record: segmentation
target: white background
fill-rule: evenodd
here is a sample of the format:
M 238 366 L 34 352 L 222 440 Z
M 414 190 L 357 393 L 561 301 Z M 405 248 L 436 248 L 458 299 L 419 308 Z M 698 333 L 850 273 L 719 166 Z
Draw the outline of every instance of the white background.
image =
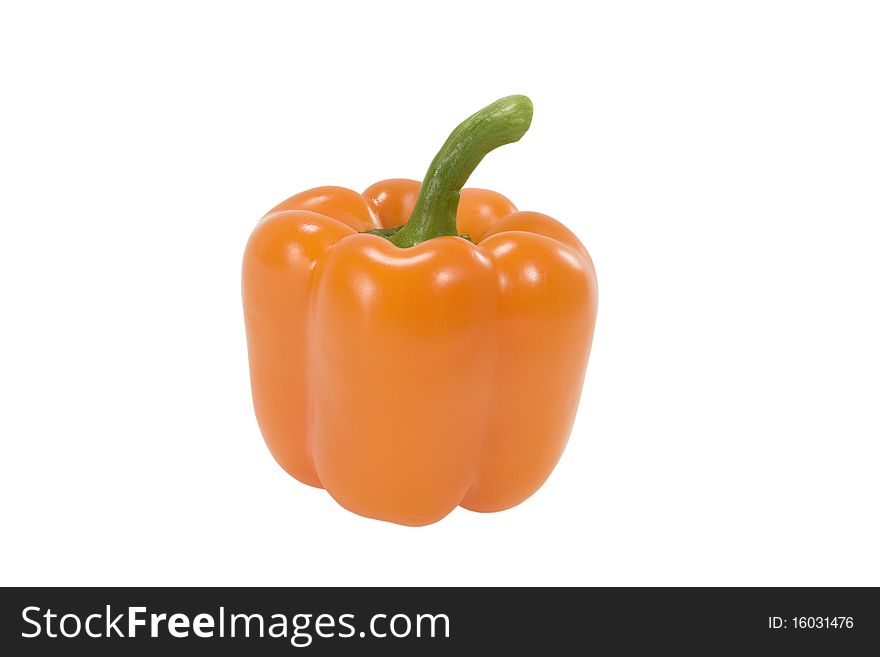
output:
M 0 279 L 2 287 L 0 358 L 0 580 L 1 584 L 379 585 L 879 585 L 880 399 L 880 19 L 873 3 L 818 2 L 470 2 L 261 3 L 5 3 L 0 16 Z M 319 183 L 362 188 L 385 177 L 419 177 L 451 128 L 469 113 L 510 92 L 529 94 L 537 108 L 529 135 L 487 157 L 471 184 L 499 190 L 524 209 L 540 210 L 570 225 L 593 254 L 600 281 L 599 320 L 582 403 L 569 447 L 548 483 L 521 507 L 489 516 L 458 509 L 437 525 L 415 530 L 357 517 L 282 472 L 263 445 L 251 408 L 239 283 L 241 251 L 255 222 L 272 204 Z

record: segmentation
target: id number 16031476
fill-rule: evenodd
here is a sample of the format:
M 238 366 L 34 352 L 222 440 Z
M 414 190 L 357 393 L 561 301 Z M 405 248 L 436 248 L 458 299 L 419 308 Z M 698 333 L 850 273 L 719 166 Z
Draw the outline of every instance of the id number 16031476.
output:
M 778 616 L 770 616 L 768 619 L 768 629 L 829 629 L 833 630 L 838 629 L 851 629 L 855 626 L 853 617 L 847 616 L 797 616 L 786 618 Z

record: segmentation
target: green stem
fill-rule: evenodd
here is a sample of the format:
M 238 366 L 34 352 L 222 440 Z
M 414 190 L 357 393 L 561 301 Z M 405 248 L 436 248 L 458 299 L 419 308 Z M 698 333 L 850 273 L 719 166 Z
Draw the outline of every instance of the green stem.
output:
M 367 234 L 371 234 L 389 238 L 393 236 L 403 228 L 403 224 L 397 226 L 386 228 L 379 228 L 368 230 L 363 232 Z
M 516 95 L 500 99 L 471 116 L 455 128 L 432 161 L 424 178 L 416 204 L 408 221 L 398 232 L 389 238 L 397 246 L 407 248 L 432 238 L 443 236 L 457 236 L 456 217 L 461 189 L 475 168 L 489 152 L 502 145 L 518 141 L 528 129 L 532 118 L 532 103 L 526 96 Z

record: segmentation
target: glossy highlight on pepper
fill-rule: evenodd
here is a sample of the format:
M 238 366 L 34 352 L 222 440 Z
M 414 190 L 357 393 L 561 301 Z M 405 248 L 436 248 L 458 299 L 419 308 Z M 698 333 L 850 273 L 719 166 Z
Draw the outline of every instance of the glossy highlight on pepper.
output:
M 453 132 L 432 163 L 423 182 L 399 178 L 375 183 L 361 194 L 341 187 L 320 187 L 294 195 L 268 212 L 252 233 L 244 254 L 242 287 L 254 408 L 264 439 L 277 462 L 300 482 L 326 489 L 343 507 L 364 516 L 414 526 L 435 523 L 459 505 L 480 512 L 501 511 L 524 501 L 543 484 L 563 452 L 576 414 L 593 335 L 597 303 L 596 273 L 586 249 L 567 227 L 542 213 L 520 211 L 503 195 L 483 189 L 461 189 L 471 172 L 491 149 L 520 139 L 531 123 L 532 104 L 525 96 L 509 96 L 472 115 Z

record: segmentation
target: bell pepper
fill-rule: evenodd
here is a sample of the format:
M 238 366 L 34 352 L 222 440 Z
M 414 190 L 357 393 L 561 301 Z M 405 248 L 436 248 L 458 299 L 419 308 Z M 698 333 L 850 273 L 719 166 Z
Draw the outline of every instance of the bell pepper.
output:
M 518 211 L 508 198 L 492 191 L 461 188 L 483 157 L 495 147 L 520 140 L 532 121 L 532 103 L 524 96 L 509 96 L 491 104 L 457 126 L 434 159 L 421 183 L 398 178 L 375 183 L 362 194 L 340 187 L 319 187 L 289 197 L 264 216 L 249 239 L 243 259 L 243 298 L 254 408 L 265 442 L 281 467 L 301 482 L 326 489 L 343 507 L 364 516 L 416 527 L 438 521 L 459 505 L 482 513 L 503 510 L 522 502 L 542 485 L 561 456 L 574 421 L 591 346 L 597 306 L 597 283 L 589 254 L 570 230 L 545 214 Z

